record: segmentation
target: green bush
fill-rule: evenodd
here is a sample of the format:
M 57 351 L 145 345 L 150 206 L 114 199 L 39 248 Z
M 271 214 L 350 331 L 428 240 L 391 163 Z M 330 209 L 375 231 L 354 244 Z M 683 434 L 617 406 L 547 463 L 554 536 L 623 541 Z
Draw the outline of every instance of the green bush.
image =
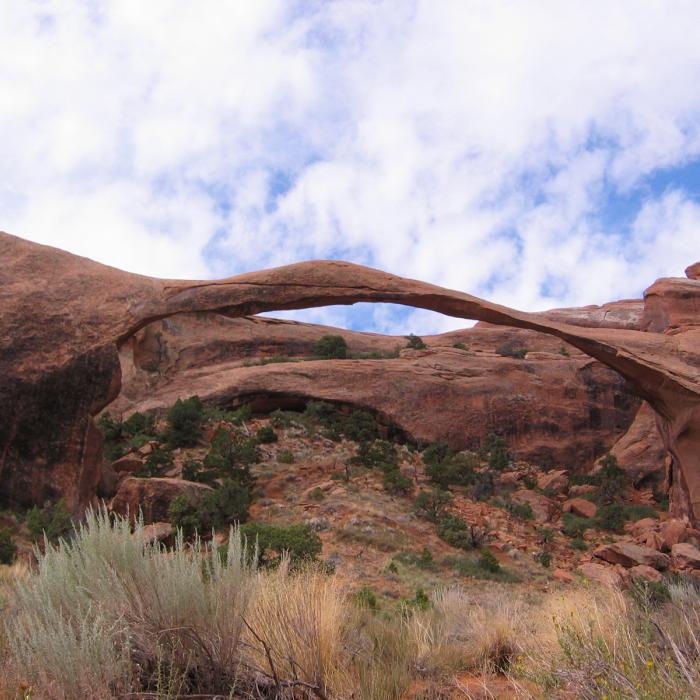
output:
M 453 346 L 456 349 L 464 350 L 466 351 L 468 350 L 467 346 L 463 343 L 461 342 L 460 342 L 453 344 Z
M 408 341 L 406 346 L 407 348 L 419 350 L 426 349 L 427 346 L 421 338 L 412 333 L 404 337 Z
M 172 453 L 168 450 L 159 447 L 152 451 L 147 457 L 143 467 L 136 472 L 136 476 L 143 477 L 151 477 L 158 476 L 166 468 L 172 465 Z
M 502 471 L 506 469 L 510 462 L 510 456 L 507 444 L 504 438 L 491 432 L 486 438 L 484 446 L 488 454 L 488 458 L 489 468 L 496 471 Z
M 481 568 L 491 573 L 498 573 L 501 569 L 500 564 L 493 553 L 487 549 L 482 549 L 478 563 Z
M 589 549 L 587 543 L 580 537 L 575 537 L 570 544 L 572 548 L 582 551 Z
M 618 466 L 617 459 L 612 455 L 607 455 L 601 462 L 601 469 L 594 475 L 595 481 L 599 488 L 599 496 L 601 503 L 608 504 L 620 501 L 623 497 L 627 479 L 625 472 Z
M 418 514 L 433 522 L 437 521 L 443 512 L 445 507 L 452 501 L 452 497 L 450 493 L 438 487 L 428 491 L 420 491 L 413 503 Z
M 595 518 L 595 526 L 599 529 L 610 531 L 618 534 L 624 532 L 624 526 L 626 519 L 625 508 L 620 504 L 615 503 L 602 506 L 599 508 Z
M 525 520 L 533 520 L 534 516 L 532 508 L 529 503 L 521 503 L 511 502 L 507 504 L 507 510 L 515 517 Z
M 215 434 L 212 440 L 210 449 L 203 462 L 205 468 L 212 471 L 218 477 L 226 477 L 231 478 L 245 485 L 252 486 L 253 480 L 249 467 L 261 459 L 256 439 L 247 437 L 240 431 L 236 429 L 232 430 L 221 428 Z
M 528 352 L 528 349 L 524 348 L 519 348 L 512 342 L 501 345 L 496 349 L 496 353 L 501 356 L 517 359 L 524 359 Z
M 414 485 L 412 479 L 402 474 L 397 467 L 384 470 L 383 481 L 383 485 L 386 491 L 393 495 L 410 495 L 414 489 Z
M 472 499 L 482 501 L 487 500 L 493 496 L 495 492 L 494 473 L 489 469 L 475 473 L 473 488 L 471 489 Z
M 222 530 L 247 520 L 249 507 L 252 501 L 252 493 L 250 485 L 227 477 L 219 488 L 206 492 L 195 504 L 185 495 L 180 495 L 171 502 L 169 509 L 169 518 L 172 525 L 177 528 L 182 529 L 185 537 L 190 537 L 197 532 L 201 535 L 206 535 L 213 530 Z
M 591 528 L 594 524 L 592 519 L 580 517 L 571 513 L 563 513 L 563 524 L 562 531 L 566 536 L 577 539 L 581 539 L 586 529 Z
M 479 463 L 476 455 L 465 453 L 455 453 L 445 442 L 437 442 L 425 449 L 422 456 L 424 461 L 426 474 L 432 482 L 444 488 L 454 485 L 467 485 L 473 483 L 475 476 L 475 469 Z
M 16 555 L 17 549 L 13 539 L 12 533 L 9 528 L 4 527 L 0 527 L 0 564 L 11 565 Z
M 305 562 L 315 561 L 322 550 L 321 538 L 306 525 L 295 525 L 284 527 L 261 523 L 247 523 L 241 526 L 241 534 L 248 541 L 248 546 L 251 550 L 257 543 L 258 549 L 258 564 L 265 566 L 276 566 L 280 561 L 283 553 L 287 552 L 291 564 L 296 566 Z
M 196 445 L 200 438 L 203 419 L 203 404 L 197 395 L 184 400 L 178 399 L 170 409 L 167 416 L 168 428 L 166 436 L 170 445 L 174 447 L 190 447 Z
M 443 513 L 440 517 L 437 523 L 437 535 L 444 541 L 451 546 L 465 550 L 471 550 L 474 546 L 471 534 L 471 529 L 463 519 L 450 513 Z
M 290 464 L 294 463 L 295 459 L 294 455 L 292 451 L 288 449 L 284 449 L 277 453 L 277 461 L 282 464 Z
M 61 500 L 54 505 L 45 507 L 40 509 L 36 506 L 30 510 L 27 514 L 25 523 L 28 529 L 30 536 L 34 542 L 38 542 L 42 540 L 45 535 L 49 542 L 56 543 L 59 539 L 68 537 L 71 533 L 73 529 L 73 524 L 64 502 Z
M 204 533 L 203 521 L 200 513 L 196 505 L 185 495 L 181 494 L 174 498 L 170 504 L 168 514 L 170 522 L 174 527 L 182 530 L 183 536 L 188 539 L 192 537 L 197 533 Z
M 537 555 L 536 559 L 543 567 L 548 568 L 550 567 L 552 559 L 551 553 L 546 551 L 542 551 Z
M 347 344 L 344 338 L 338 335 L 324 335 L 315 343 L 313 353 L 315 356 L 327 359 L 343 359 L 347 358 L 348 350 Z
M 364 584 L 356 593 L 354 599 L 358 607 L 374 611 L 378 610 L 379 606 L 377 597 L 372 588 Z
M 371 442 L 361 442 L 358 446 L 358 451 L 355 457 L 351 458 L 351 463 L 369 467 L 378 467 L 383 468 L 387 465 L 392 465 L 397 466 L 398 462 L 397 458 L 396 449 L 393 443 L 385 440 L 375 440 Z
M 256 434 L 256 439 L 258 443 L 263 444 L 268 444 L 273 443 L 278 441 L 278 436 L 270 425 L 261 427 Z

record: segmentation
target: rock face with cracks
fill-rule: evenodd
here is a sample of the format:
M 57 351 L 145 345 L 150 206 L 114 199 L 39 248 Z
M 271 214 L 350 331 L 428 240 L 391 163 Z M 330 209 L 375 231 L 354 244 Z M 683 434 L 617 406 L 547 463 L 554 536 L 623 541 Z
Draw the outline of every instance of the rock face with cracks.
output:
M 406 349 L 406 338 L 348 331 L 261 317 L 230 318 L 214 313 L 182 314 L 147 325 L 122 346 L 120 353 L 123 379 L 120 397 L 108 407 L 113 416 L 127 416 L 134 411 L 162 410 L 195 391 L 203 401 L 233 407 L 243 401 L 260 410 L 301 407 L 308 399 L 318 399 L 372 411 L 381 423 L 420 444 L 446 440 L 455 449 L 478 447 L 485 436 L 493 431 L 505 437 L 516 458 L 543 465 L 564 465 L 583 470 L 613 444 L 630 424 L 640 403 L 619 375 L 571 347 L 563 355 L 561 340 L 531 331 L 486 325 L 424 338 L 425 350 Z M 326 333 L 342 335 L 352 358 L 381 357 L 385 359 L 313 360 L 314 344 Z M 496 349 L 510 345 L 531 350 L 523 360 L 499 354 Z
M 160 280 L 126 273 L 56 249 L 31 243 L 5 233 L 0 235 L 0 399 L 4 412 L 0 429 L 0 483 L 4 500 L 28 503 L 62 495 L 74 510 L 83 507 L 92 500 L 99 477 L 100 438 L 91 418 L 118 396 L 121 380 L 118 348 L 148 323 L 183 312 L 218 311 L 235 318 L 267 311 L 367 302 L 392 302 L 493 324 L 540 331 L 557 337 L 620 373 L 656 412 L 659 433 L 672 459 L 670 478 L 673 511 L 686 513 L 695 524 L 700 520 L 700 328 L 694 315 L 700 304 L 700 282 L 692 279 L 662 279 L 649 289 L 645 298 L 646 328 L 664 333 L 605 327 L 590 328 L 552 320 L 545 315 L 520 312 L 456 291 L 338 261 L 311 261 L 215 281 Z

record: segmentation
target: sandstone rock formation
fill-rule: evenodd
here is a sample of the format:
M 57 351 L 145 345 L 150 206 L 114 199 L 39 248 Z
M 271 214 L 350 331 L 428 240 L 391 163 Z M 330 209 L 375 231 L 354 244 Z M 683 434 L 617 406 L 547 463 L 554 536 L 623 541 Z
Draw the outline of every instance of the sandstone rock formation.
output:
M 327 332 L 343 336 L 353 356 L 381 355 L 389 358 L 406 345 L 406 338 L 355 332 L 259 317 L 234 319 L 210 314 L 182 314 L 150 324 L 138 332 L 119 350 L 123 377 L 121 394 L 108 408 L 115 415 L 170 407 L 177 398 L 196 392 L 204 401 L 233 406 L 244 401 L 257 408 L 294 407 L 311 398 L 348 404 L 374 411 L 382 422 L 420 443 L 444 440 L 456 448 L 475 448 L 490 431 L 505 436 L 516 457 L 537 464 L 584 468 L 611 446 L 631 422 L 639 403 L 620 376 L 572 348 L 570 354 L 561 355 L 562 341 L 533 331 L 486 327 L 472 328 L 424 339 L 427 350 L 402 350 L 395 359 L 310 361 L 315 342 Z M 495 350 L 509 343 L 534 350 L 523 360 L 500 355 Z M 295 361 L 258 364 L 276 356 Z
M 110 504 L 110 510 L 117 514 L 134 518 L 141 514 L 145 524 L 169 521 L 169 507 L 171 503 L 177 496 L 184 495 L 195 502 L 203 495 L 213 489 L 208 485 L 173 478 L 148 478 L 128 477 L 120 483 L 119 488 Z
M 7 234 L 0 234 L 0 309 L 0 401 L 8 416 L 0 424 L 0 482 L 4 499 L 28 503 L 63 495 L 74 509 L 91 501 L 100 477 L 100 436 L 91 419 L 118 395 L 121 381 L 118 348 L 146 324 L 181 312 L 220 311 L 237 318 L 265 311 L 360 302 L 392 302 L 440 312 L 448 315 L 538 331 L 556 336 L 619 372 L 656 411 L 661 439 L 672 457 L 671 480 L 674 510 L 687 512 L 695 523 L 700 519 L 700 332 L 697 322 L 700 303 L 700 281 L 689 279 L 670 279 L 657 281 L 646 293 L 643 327 L 653 330 L 664 328 L 664 333 L 649 333 L 621 328 L 590 328 L 554 321 L 541 314 L 519 312 L 458 292 L 351 264 L 334 261 L 306 262 L 214 281 L 161 280 L 125 273 L 49 247 L 34 244 Z

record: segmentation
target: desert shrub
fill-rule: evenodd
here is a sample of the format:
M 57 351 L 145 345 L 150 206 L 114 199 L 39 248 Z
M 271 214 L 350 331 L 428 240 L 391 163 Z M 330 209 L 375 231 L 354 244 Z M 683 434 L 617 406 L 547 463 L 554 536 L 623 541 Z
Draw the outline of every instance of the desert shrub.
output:
M 453 344 L 453 346 L 455 349 L 466 350 L 464 351 L 468 350 L 467 346 L 463 343 L 461 342 L 460 342 Z
M 40 556 L 36 572 L 23 580 L 14 593 L 15 612 L 6 625 L 9 653 L 4 672 L 32 686 L 34 697 L 57 699 L 121 697 L 125 695 L 162 695 L 155 690 L 175 686 L 178 690 L 171 695 L 214 694 L 228 696 L 236 682 L 240 668 L 243 621 L 257 581 L 254 569 L 245 561 L 237 535 L 232 533 L 227 560 L 222 562 L 215 551 L 209 553 L 198 547 L 186 549 L 181 542 L 166 555 L 159 544 L 146 544 L 141 525 L 137 523 L 134 533 L 128 520 L 119 518 L 112 522 L 106 512 L 88 512 L 85 523 L 79 526 L 72 541 L 56 547 L 50 545 Z
M 172 451 L 159 447 L 151 452 L 147 457 L 142 467 L 136 472 L 136 476 L 143 477 L 151 477 L 158 476 L 166 468 L 172 465 Z
M 500 564 L 493 553 L 487 549 L 482 549 L 478 563 L 481 568 L 491 573 L 498 573 L 501 569 Z
M 585 596 L 580 592 L 573 593 L 550 615 L 543 615 L 543 619 L 553 620 L 551 627 L 530 643 L 535 647 L 527 656 L 526 677 L 535 680 L 545 691 L 546 697 L 559 697 L 563 694 L 578 698 L 643 699 L 697 697 L 700 675 L 696 662 L 700 649 L 698 624 L 700 608 L 697 591 L 670 585 L 670 600 L 662 593 L 666 602 L 656 606 L 645 603 L 642 596 L 630 596 L 610 588 L 600 593 L 592 591 Z
M 491 433 L 485 438 L 484 447 L 488 455 L 489 468 L 498 471 L 502 471 L 507 468 L 510 462 L 510 456 L 507 444 L 504 438 L 493 433 Z
M 433 443 L 427 447 L 425 449 L 422 454 L 423 463 L 427 466 L 442 463 L 451 457 L 454 453 L 446 442 L 442 441 Z
M 27 513 L 25 523 L 33 542 L 40 542 L 44 537 L 51 543 L 55 543 L 62 538 L 67 538 L 73 531 L 73 522 L 63 500 L 59 500 L 56 504 L 46 506 L 41 509 L 35 506 Z
M 428 491 L 420 491 L 416 497 L 414 502 L 414 506 L 418 514 L 435 523 L 443 512 L 446 506 L 452 501 L 452 497 L 450 493 L 438 487 Z
M 423 340 L 418 336 L 417 336 L 412 333 L 404 337 L 408 340 L 406 347 L 412 349 L 421 350 L 427 347 Z
M 12 533 L 8 527 L 0 527 L 0 564 L 8 565 L 12 563 L 16 555 L 17 549 L 13 539 Z
M 468 524 L 461 518 L 450 513 L 443 513 L 440 517 L 437 523 L 437 533 L 440 538 L 448 544 L 454 547 L 466 550 L 473 549 L 473 543 L 470 528 Z
M 480 472 L 475 473 L 474 482 L 471 491 L 472 499 L 481 501 L 487 500 L 493 496 L 495 492 L 494 474 L 489 468 Z
M 196 534 L 207 535 L 213 530 L 221 530 L 246 521 L 248 517 L 248 511 L 252 501 L 251 485 L 229 478 L 223 480 L 221 486 L 204 494 L 195 502 L 185 495 L 178 495 L 171 503 L 169 507 L 169 518 L 172 525 L 181 530 L 186 538 L 190 538 Z
M 277 457 L 277 461 L 282 464 L 290 464 L 294 463 L 295 459 L 294 454 L 291 450 L 287 449 L 283 449 L 278 452 Z
M 357 442 L 370 441 L 375 440 L 378 436 L 378 429 L 375 417 L 367 411 L 361 410 L 353 410 L 347 418 L 342 421 L 341 432 L 349 439 Z
M 444 488 L 453 485 L 466 485 L 472 483 L 474 479 L 474 470 L 478 465 L 478 460 L 474 454 L 456 453 L 444 442 L 437 442 L 425 449 L 422 456 L 424 461 L 426 474 L 432 482 Z
M 386 491 L 393 495 L 410 495 L 414 489 L 414 485 L 413 481 L 410 477 L 403 475 L 397 467 L 384 469 L 383 480 L 383 485 Z
M 564 513 L 562 517 L 563 519 L 563 524 L 562 531 L 566 536 L 577 539 L 581 539 L 586 529 L 590 528 L 594 525 L 592 519 L 580 517 L 571 513 Z
M 201 515 L 203 527 L 221 530 L 246 521 L 248 517 L 248 510 L 252 501 L 252 495 L 250 485 L 228 477 L 222 483 L 220 487 L 203 495 L 197 506 L 198 511 Z
M 338 335 L 324 335 L 314 344 L 313 355 L 326 359 L 346 359 L 348 352 L 347 343 L 343 337 Z
M 319 502 L 325 499 L 325 494 L 322 489 L 316 487 L 310 492 L 308 496 L 311 501 Z
M 361 442 L 358 446 L 357 454 L 351 459 L 351 463 L 369 467 L 378 467 L 383 468 L 387 465 L 397 466 L 397 457 L 395 445 L 389 441 L 383 440 L 375 440 L 371 442 Z
M 534 520 L 534 514 L 531 505 L 528 503 L 508 502 L 506 508 L 515 517 L 525 520 Z
M 409 614 L 413 611 L 427 611 L 431 605 L 431 600 L 422 587 L 418 587 L 413 598 L 403 601 L 402 608 L 402 612 L 405 614 Z
M 273 443 L 278 441 L 278 437 L 277 435 L 271 426 L 267 425 L 260 428 L 257 432 L 255 438 L 259 444 L 268 444 Z
M 625 510 L 623 506 L 619 504 L 614 503 L 606 505 L 600 507 L 594 519 L 595 526 L 599 529 L 606 530 L 611 532 L 620 533 L 624 532 L 625 516 Z
M 247 523 L 241 526 L 241 535 L 248 543 L 249 550 L 253 550 L 257 545 L 258 557 L 258 564 L 266 567 L 279 565 L 283 555 L 287 555 L 291 564 L 297 566 L 303 563 L 315 561 L 322 550 L 322 543 L 318 535 L 306 525 L 301 524 L 284 527 L 260 523 Z
M 363 585 L 356 593 L 354 597 L 355 603 L 361 608 L 365 608 L 372 611 L 375 611 L 379 609 L 378 599 L 373 589 L 369 586 Z
M 196 445 L 201 435 L 201 426 L 204 418 L 203 411 L 203 404 L 197 395 L 184 400 L 178 399 L 168 412 L 167 417 L 168 427 L 166 435 L 169 444 L 174 447 L 190 447 Z
M 205 469 L 202 462 L 188 457 L 184 462 L 182 470 L 182 479 L 189 481 L 211 484 L 214 482 L 218 475 L 211 470 Z
M 665 581 L 648 581 L 643 579 L 639 579 L 633 581 L 629 591 L 630 595 L 634 598 L 636 602 L 642 609 L 646 610 L 658 608 L 671 601 L 672 597 L 669 587 Z
M 146 436 L 155 436 L 155 414 L 145 414 L 138 412 L 134 412 L 127 420 L 123 422 L 121 428 L 123 432 L 130 436 L 135 436 L 140 434 Z
M 544 544 L 551 544 L 554 540 L 555 534 L 555 530 L 551 528 L 542 526 L 544 527 L 538 527 L 537 532 L 540 541 Z
M 549 568 L 551 564 L 552 558 L 551 552 L 543 551 L 536 554 L 536 560 L 545 568 Z
M 587 543 L 580 537 L 575 537 L 570 544 L 572 548 L 582 551 L 589 549 Z
M 168 515 L 170 523 L 176 528 L 182 531 L 184 538 L 190 538 L 198 532 L 204 532 L 202 518 L 195 503 L 184 494 L 180 494 L 173 499 L 169 506 Z
M 658 516 L 656 509 L 650 506 L 642 504 L 624 504 L 623 507 L 626 521 L 635 521 L 647 518 L 657 518 Z
M 515 343 L 509 342 L 511 343 L 506 343 L 496 348 L 496 353 L 503 357 L 508 357 L 516 359 L 524 359 L 528 352 L 528 349 L 518 347 Z
M 507 583 L 517 583 L 521 579 L 512 571 L 503 567 L 496 571 L 491 571 L 485 568 L 480 565 L 480 556 L 476 557 L 474 551 L 467 554 L 455 556 L 447 556 L 442 559 L 442 564 L 453 569 L 458 575 L 471 578 L 497 581 Z
M 260 460 L 261 456 L 256 439 L 245 436 L 242 432 L 236 429 L 230 430 L 220 428 L 215 434 L 212 440 L 210 449 L 203 462 L 204 467 L 218 477 L 227 477 L 235 480 L 245 485 L 252 486 L 254 480 L 250 471 L 250 466 Z
M 619 501 L 623 498 L 627 479 L 625 472 L 618 466 L 617 459 L 612 455 L 607 455 L 601 462 L 601 469 L 594 475 L 595 483 L 599 488 L 598 492 L 600 502 L 607 504 L 613 503 Z

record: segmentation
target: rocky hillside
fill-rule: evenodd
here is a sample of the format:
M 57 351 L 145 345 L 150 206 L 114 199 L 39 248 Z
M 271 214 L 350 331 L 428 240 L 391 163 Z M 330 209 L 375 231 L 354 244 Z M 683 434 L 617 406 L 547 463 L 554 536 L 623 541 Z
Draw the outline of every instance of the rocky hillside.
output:
M 0 340 L 0 398 L 9 418 L 0 422 L 0 482 L 5 503 L 24 506 L 62 498 L 76 514 L 95 499 L 102 466 L 101 436 L 92 418 L 119 397 L 122 384 L 121 356 L 134 378 L 133 392 L 123 394 L 123 409 L 160 401 L 163 406 L 180 394 L 200 393 L 213 403 L 232 406 L 252 399 L 258 409 L 317 396 L 338 404 L 371 408 L 389 428 L 422 444 L 441 437 L 454 447 L 475 446 L 488 430 L 500 433 L 511 440 L 515 454 L 547 465 L 566 460 L 571 468 L 583 468 L 625 434 L 637 407 L 633 394 L 651 405 L 663 445 L 669 455 L 667 484 L 673 512 L 698 523 L 700 503 L 700 387 L 698 349 L 700 290 L 693 266 L 685 279 L 659 280 L 646 292 L 642 311 L 634 302 L 595 309 L 562 310 L 548 314 L 525 314 L 458 292 L 340 262 L 317 261 L 211 282 L 166 281 L 132 275 L 1 233 Z M 286 357 L 303 361 L 270 363 L 264 340 L 246 338 L 230 345 L 225 324 L 237 322 L 239 338 L 257 323 L 259 331 L 275 322 L 250 321 L 247 316 L 264 311 L 360 301 L 395 302 L 518 329 L 504 332 L 481 327 L 449 339 L 443 337 L 396 352 L 395 339 L 375 339 L 374 346 L 393 349 L 365 350 L 380 359 L 306 361 L 304 341 L 286 342 Z M 618 450 L 621 460 L 637 451 L 655 472 L 659 449 L 631 436 Z M 196 319 L 212 344 L 187 340 L 190 326 L 182 314 L 220 314 Z M 182 328 L 182 345 L 153 325 L 177 316 L 172 329 Z M 623 376 L 628 385 L 566 347 L 565 342 Z M 650 417 L 641 415 L 637 435 Z M 311 337 L 323 331 L 306 328 Z M 296 335 L 299 326 L 285 328 Z

